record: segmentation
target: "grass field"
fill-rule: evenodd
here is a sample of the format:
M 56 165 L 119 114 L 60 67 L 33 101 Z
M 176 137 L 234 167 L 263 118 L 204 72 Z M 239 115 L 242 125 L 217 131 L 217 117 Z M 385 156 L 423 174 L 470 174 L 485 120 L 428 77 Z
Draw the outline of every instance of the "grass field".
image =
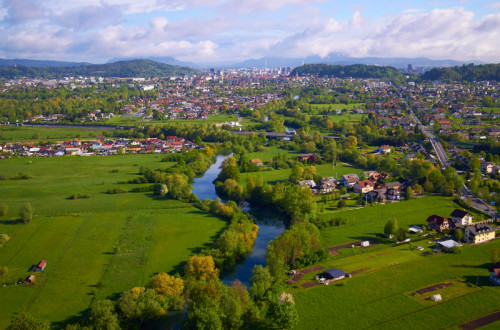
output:
M 411 225 L 420 225 L 427 224 L 426 220 L 429 216 L 434 214 L 448 217 L 453 210 L 460 207 L 449 198 L 439 197 L 429 197 L 394 203 L 388 203 L 384 205 L 377 205 L 343 211 L 331 212 L 326 211 L 318 217 L 327 219 L 333 216 L 338 216 L 346 218 L 349 220 L 348 224 L 340 226 L 326 228 L 321 231 L 323 244 L 327 247 L 344 244 L 359 240 L 363 240 L 374 239 L 383 233 L 384 227 L 389 219 L 396 218 L 400 228 L 407 228 Z M 479 214 L 472 212 L 475 221 L 480 218 Z
M 4 283 L 12 283 L 29 275 L 29 268 L 43 259 L 48 260 L 45 272 L 37 274 L 36 285 L 31 287 L 8 285 L 0 288 L 0 328 L 5 328 L 14 314 L 27 310 L 34 315 L 51 321 L 62 327 L 71 318 L 85 312 L 95 298 L 116 298 L 119 293 L 132 287 L 145 285 L 152 274 L 163 271 L 174 272 L 180 270 L 186 260 L 212 240 L 227 225 L 224 221 L 201 212 L 187 204 L 172 200 L 158 200 L 146 193 L 106 194 L 107 189 L 122 186 L 129 190 L 134 186 L 116 183 L 137 177 L 140 165 L 159 169 L 172 163 L 160 163 L 161 155 L 124 155 L 101 157 L 69 157 L 42 159 L 30 159 L 22 158 L 2 160 L 2 174 L 9 178 L 20 172 L 29 174 L 33 179 L 15 180 L 8 179 L 0 181 L 0 200 L 9 205 L 9 213 L 0 220 L 0 233 L 7 233 L 12 238 L 0 251 L 0 265 L 10 268 Z M 26 202 L 30 202 L 35 210 L 35 217 L 31 223 L 24 225 L 17 220 L 18 209 Z M 73 193 L 89 194 L 91 198 L 74 200 L 66 199 Z
M 222 115 L 209 116 L 205 119 L 173 119 L 155 120 L 143 121 L 141 117 L 134 117 L 116 116 L 112 118 L 105 121 L 104 124 L 117 125 L 134 125 L 140 123 L 145 125 L 149 125 L 153 124 L 157 126 L 160 126 L 168 124 L 180 124 L 191 124 L 214 123 L 220 123 L 224 122 L 237 121 L 236 115 L 228 115 L 220 114 Z
M 500 290 L 488 281 L 489 273 L 487 269 L 491 258 L 491 249 L 500 247 L 500 240 L 481 245 L 464 247 L 461 254 L 442 253 L 424 257 L 404 246 L 379 250 L 374 255 L 368 252 L 336 261 L 324 266 L 339 268 L 349 272 L 364 268 L 368 269 L 347 279 L 326 286 L 322 285 L 307 289 L 296 289 L 291 287 L 287 290 L 292 293 L 299 313 L 300 319 L 297 329 L 356 329 L 365 328 L 398 329 L 446 328 L 458 325 L 498 310 L 499 306 Z M 425 299 L 428 295 L 410 296 L 413 291 L 447 281 L 452 282 L 453 286 L 435 291 L 443 296 L 443 302 L 435 302 Z M 314 274 L 308 274 L 309 278 L 304 280 L 311 280 Z M 475 288 L 476 280 L 479 286 Z
M 4 126 L 0 126 L 0 142 L 13 142 L 36 141 L 34 142 L 43 141 L 59 141 L 77 138 L 85 140 L 86 139 L 95 139 L 96 136 L 102 136 L 105 131 L 107 135 L 111 135 L 113 130 L 109 129 L 76 128 L 38 127 L 20 126 L 22 127 Z

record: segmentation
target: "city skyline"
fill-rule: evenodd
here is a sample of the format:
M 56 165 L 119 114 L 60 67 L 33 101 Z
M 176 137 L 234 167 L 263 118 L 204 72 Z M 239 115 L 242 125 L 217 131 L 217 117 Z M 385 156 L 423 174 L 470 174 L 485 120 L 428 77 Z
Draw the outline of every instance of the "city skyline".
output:
M 113 58 L 134 58 L 171 56 L 179 60 L 201 63 L 232 62 L 265 57 L 284 57 L 297 58 L 311 56 L 325 57 L 332 53 L 355 57 L 395 57 L 445 59 L 461 61 L 478 60 L 486 62 L 500 62 L 500 1 L 437 1 L 429 2 L 407 1 L 403 3 L 365 0 L 347 4 L 337 1 L 278 0 L 274 1 L 250 0 L 243 3 L 232 0 L 145 1 L 115 0 L 86 0 L 75 3 L 58 0 L 40 2 L 32 0 L 2 0 L 0 10 L 0 58 L 27 58 L 49 60 L 82 61 L 94 63 L 101 63 Z

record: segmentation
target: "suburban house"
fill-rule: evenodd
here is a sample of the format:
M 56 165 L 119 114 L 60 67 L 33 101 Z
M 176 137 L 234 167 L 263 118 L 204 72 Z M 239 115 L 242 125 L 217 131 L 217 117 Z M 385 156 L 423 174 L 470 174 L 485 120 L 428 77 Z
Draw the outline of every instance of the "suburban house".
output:
M 394 200 L 399 201 L 401 197 L 401 193 L 400 190 L 394 188 L 390 188 L 389 190 L 388 188 L 386 195 L 388 200 Z
M 495 163 L 487 162 L 481 162 L 480 169 L 481 172 L 484 173 L 488 174 L 493 172 L 494 166 L 495 168 Z
M 380 189 L 377 189 L 370 191 L 366 194 L 366 198 L 368 202 L 385 202 L 387 198 L 386 193 L 387 190 L 384 188 Z
M 298 161 L 308 163 L 314 163 L 316 161 L 315 154 L 302 154 L 298 156 Z
M 359 181 L 354 184 L 354 192 L 359 193 L 364 193 L 362 194 L 368 193 L 368 192 L 373 190 L 375 185 L 374 184 L 373 182 L 369 180 L 364 180 L 366 181 Z
M 436 215 L 430 215 L 432 216 L 428 217 L 426 221 L 431 228 L 439 232 L 441 232 L 446 229 L 450 229 L 450 221 L 446 218 Z
M 323 194 L 330 193 L 334 191 L 336 186 L 336 182 L 334 177 L 324 177 L 326 178 L 322 178 L 321 181 L 318 192 Z
M 343 175 L 339 181 L 341 182 L 339 183 L 343 185 L 346 187 L 352 187 L 356 184 L 355 183 L 359 181 L 359 177 L 355 174 L 345 174 L 347 175 Z
M 40 272 L 44 271 L 44 270 L 46 266 L 46 260 L 42 260 L 38 265 L 33 268 L 33 271 L 36 272 Z
M 491 226 L 487 224 L 476 224 L 465 227 L 464 238 L 467 243 L 480 243 L 485 242 L 491 240 L 495 238 L 495 229 Z
M 297 184 L 301 186 L 311 188 L 316 187 L 316 184 L 314 180 L 301 180 L 303 181 L 299 181 Z
M 391 152 L 391 147 L 388 145 L 383 145 L 379 147 L 377 151 L 381 153 L 382 153 L 386 154 Z
M 437 242 L 437 248 L 438 248 L 445 251 L 450 252 L 453 248 L 461 246 L 457 243 L 457 242 L 451 239 L 450 239 L 439 242 Z
M 466 211 L 457 209 L 455 209 L 450 215 L 452 221 L 455 226 L 464 226 L 471 225 L 472 223 L 472 215 Z
M 316 276 L 316 278 L 319 282 L 319 283 L 327 285 L 334 281 L 342 279 L 346 277 L 350 277 L 351 275 L 341 270 L 337 269 L 333 269 L 327 270 L 320 274 Z
M 258 159 L 251 159 L 251 161 L 250 159 L 251 163 L 256 164 L 258 166 L 263 166 L 263 164 L 262 160 Z
M 500 262 L 498 262 L 494 264 L 489 269 L 489 270 L 491 273 L 490 277 L 490 281 L 496 285 L 499 285 L 500 287 Z

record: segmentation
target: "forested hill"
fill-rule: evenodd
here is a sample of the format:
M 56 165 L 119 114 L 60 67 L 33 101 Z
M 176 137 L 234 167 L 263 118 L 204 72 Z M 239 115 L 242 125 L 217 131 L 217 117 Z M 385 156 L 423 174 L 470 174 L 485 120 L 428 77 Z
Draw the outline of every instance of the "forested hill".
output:
M 487 80 L 494 81 L 500 81 L 500 64 L 490 64 L 478 65 L 471 64 L 467 65 L 444 68 L 435 68 L 424 73 L 422 77 L 423 80 L 440 81 L 483 81 Z
M 319 77 L 331 77 L 346 78 L 350 77 L 355 78 L 376 78 L 390 80 L 404 80 L 404 75 L 399 71 L 393 67 L 385 66 L 381 66 L 357 64 L 353 65 L 339 65 L 317 64 L 308 64 L 295 68 L 291 73 L 292 76 L 297 75 L 301 76 L 310 75 L 315 75 Z
M 73 67 L 42 67 L 20 66 L 0 66 L 0 78 L 5 78 L 9 79 L 22 77 L 37 78 L 61 78 L 67 76 L 89 76 L 112 77 L 121 77 L 125 78 L 132 77 L 156 77 L 191 74 L 197 71 L 189 68 L 169 65 L 148 60 L 133 60 L 131 61 L 122 61 L 113 63 L 92 65 L 85 65 Z

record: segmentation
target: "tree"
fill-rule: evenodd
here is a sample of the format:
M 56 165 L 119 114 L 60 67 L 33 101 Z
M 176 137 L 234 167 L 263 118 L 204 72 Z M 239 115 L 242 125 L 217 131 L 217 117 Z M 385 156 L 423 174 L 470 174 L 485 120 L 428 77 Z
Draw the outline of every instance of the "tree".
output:
M 25 312 L 20 315 L 16 317 L 12 320 L 10 324 L 7 328 L 9 330 L 41 330 L 50 329 L 50 322 L 46 320 L 41 319 L 37 319 Z
M 34 210 L 31 204 L 29 203 L 27 203 L 20 209 L 19 214 L 21 219 L 25 224 L 30 223 L 33 217 L 33 214 Z
M 194 255 L 189 259 L 185 268 L 185 273 L 187 278 L 193 278 L 197 280 L 217 280 L 219 275 L 219 269 L 215 268 L 215 264 L 212 256 L 200 256 Z
M 342 208 L 346 206 L 346 201 L 342 199 L 337 203 L 337 207 L 340 208 Z
M 399 232 L 399 228 L 398 223 L 396 218 L 391 218 L 386 224 L 384 228 L 384 233 L 389 237 L 391 237 L 397 235 Z
M 184 282 L 182 278 L 178 278 L 169 275 L 165 273 L 160 273 L 154 276 L 153 276 L 148 286 L 156 291 L 160 298 L 160 301 L 166 297 L 170 297 L 179 296 L 183 293 L 184 287 Z
M 3 247 L 4 244 L 10 240 L 10 237 L 6 234 L 0 234 L 0 248 Z
M 8 267 L 6 266 L 2 266 L 4 267 L 0 267 L 0 278 L 2 278 L 6 276 L 8 272 Z
M 166 184 L 155 184 L 154 189 L 154 195 L 165 196 L 168 192 L 168 188 Z
M 276 301 L 272 301 L 269 307 L 268 314 L 273 320 L 274 325 L 275 325 L 281 329 L 290 329 L 294 327 L 298 322 L 299 318 L 298 313 L 296 309 L 295 304 L 292 299 L 287 298 L 282 302 L 278 300 Z
M 116 329 L 120 329 L 118 318 L 114 311 L 115 309 L 112 301 L 108 300 L 100 300 L 92 307 L 91 312 L 90 319 L 92 326 L 96 329 L 111 330 Z
M 458 242 L 462 241 L 463 237 L 464 237 L 464 233 L 462 229 L 458 228 L 457 228 L 454 233 L 454 235 Z
M 406 199 L 408 200 L 412 198 L 413 194 L 413 189 L 412 191 L 411 187 L 407 187 L 406 192 Z
M 273 283 L 273 279 L 270 273 L 268 268 L 260 265 L 255 265 L 252 271 L 252 276 L 250 280 L 252 284 L 250 291 L 251 295 L 256 299 L 259 300 L 263 299 L 266 294 L 271 287 Z
M 0 217 L 5 216 L 7 214 L 8 210 L 8 206 L 3 202 L 1 203 L 0 204 Z

